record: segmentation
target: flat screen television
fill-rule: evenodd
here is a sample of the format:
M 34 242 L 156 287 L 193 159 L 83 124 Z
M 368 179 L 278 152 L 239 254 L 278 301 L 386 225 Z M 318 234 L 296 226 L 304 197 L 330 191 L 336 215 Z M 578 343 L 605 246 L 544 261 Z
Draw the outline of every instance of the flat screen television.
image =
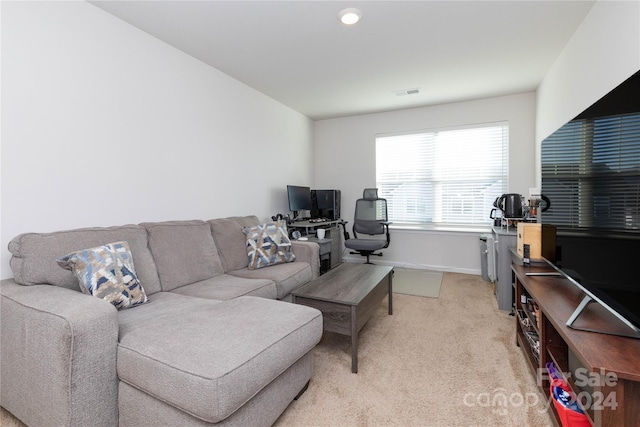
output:
M 640 255 L 640 236 L 619 236 L 612 232 L 575 233 L 565 232 L 556 236 L 556 247 L 547 248 L 543 239 L 542 256 L 555 270 L 584 292 L 585 296 L 567 322 L 567 326 L 577 329 L 585 329 L 575 325 L 576 321 L 589 304 L 598 303 L 627 326 L 615 333 L 605 329 L 586 329 L 590 331 L 640 338 L 640 271 L 636 264 Z
M 542 255 L 547 262 L 584 292 L 585 296 L 567 322 L 568 326 L 579 329 L 586 324 L 585 312 L 608 314 L 593 304 L 598 304 L 622 322 L 615 331 L 588 329 L 593 331 L 640 338 L 640 224 L 640 70 L 613 90 L 544 140 L 541 153 L 542 191 L 552 202 L 552 207 L 540 216 L 543 227 L 553 225 L 557 229 L 555 248 L 546 247 L 543 240 Z
M 301 211 L 308 210 L 312 210 L 311 191 L 310 187 L 301 186 L 287 185 L 287 191 L 289 207 L 289 210 L 294 213 L 294 217 L 298 217 Z

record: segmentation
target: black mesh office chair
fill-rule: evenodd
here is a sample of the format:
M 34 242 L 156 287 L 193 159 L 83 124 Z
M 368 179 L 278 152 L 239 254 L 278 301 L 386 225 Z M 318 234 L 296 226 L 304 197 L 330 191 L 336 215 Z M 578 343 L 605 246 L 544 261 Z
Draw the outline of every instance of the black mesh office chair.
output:
M 366 264 L 371 264 L 370 259 L 370 255 L 382 256 L 382 253 L 374 252 L 389 247 L 390 240 L 389 225 L 387 210 L 387 200 L 378 197 L 378 191 L 375 187 L 363 190 L 363 198 L 357 200 L 354 218 L 353 231 L 353 238 L 350 237 L 346 227 L 346 221 L 342 221 L 345 243 L 346 247 L 353 250 L 352 254 L 359 254 L 367 258 Z M 362 238 L 358 237 L 358 233 L 373 236 L 370 238 Z M 377 238 L 374 236 L 386 234 L 386 238 Z

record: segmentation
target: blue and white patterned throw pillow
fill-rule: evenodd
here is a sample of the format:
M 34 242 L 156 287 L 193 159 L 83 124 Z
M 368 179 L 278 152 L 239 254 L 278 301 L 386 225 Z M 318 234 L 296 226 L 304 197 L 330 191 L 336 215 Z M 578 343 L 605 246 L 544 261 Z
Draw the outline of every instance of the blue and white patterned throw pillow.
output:
M 258 269 L 264 267 L 281 263 L 290 262 L 295 261 L 295 256 L 291 250 L 291 242 L 288 236 L 286 225 L 282 220 L 277 222 L 271 222 L 252 227 L 245 227 L 243 231 L 247 238 L 247 250 L 249 258 L 248 269 Z
M 60 266 L 73 272 L 78 279 L 83 292 L 105 300 L 119 309 L 129 308 L 144 303 L 148 300 L 145 292 L 136 275 L 132 256 L 127 242 L 121 241 L 72 253 L 56 261 Z

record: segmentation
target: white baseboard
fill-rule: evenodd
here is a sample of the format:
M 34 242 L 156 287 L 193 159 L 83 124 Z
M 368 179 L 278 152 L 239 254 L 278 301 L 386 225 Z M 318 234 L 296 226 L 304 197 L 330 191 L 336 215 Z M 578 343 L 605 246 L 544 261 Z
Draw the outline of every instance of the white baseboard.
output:
M 476 269 L 458 268 L 446 266 L 439 266 L 424 264 L 407 263 L 391 261 L 386 261 L 379 257 L 371 257 L 371 260 L 374 264 L 391 266 L 403 268 L 420 269 L 425 269 L 434 271 L 448 272 L 475 275 L 482 275 L 481 271 Z M 343 256 L 343 262 L 363 263 L 365 262 L 365 258 L 361 256 Z

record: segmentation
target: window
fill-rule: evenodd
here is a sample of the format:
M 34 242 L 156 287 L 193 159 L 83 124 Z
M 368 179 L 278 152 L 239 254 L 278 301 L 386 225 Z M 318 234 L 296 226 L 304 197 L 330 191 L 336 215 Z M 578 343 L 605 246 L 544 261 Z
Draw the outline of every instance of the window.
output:
M 639 113 L 575 120 L 568 123 L 542 142 L 541 164 L 542 168 L 542 192 L 552 201 L 552 208 L 542 216 L 543 222 L 555 224 L 566 229 L 580 230 L 605 229 L 625 232 L 640 229 L 640 112 Z
M 436 225 L 487 225 L 494 200 L 506 192 L 508 176 L 508 123 L 502 122 L 449 129 L 432 130 L 413 134 L 377 136 L 376 141 L 376 179 L 381 197 L 388 199 L 389 220 L 397 224 Z

